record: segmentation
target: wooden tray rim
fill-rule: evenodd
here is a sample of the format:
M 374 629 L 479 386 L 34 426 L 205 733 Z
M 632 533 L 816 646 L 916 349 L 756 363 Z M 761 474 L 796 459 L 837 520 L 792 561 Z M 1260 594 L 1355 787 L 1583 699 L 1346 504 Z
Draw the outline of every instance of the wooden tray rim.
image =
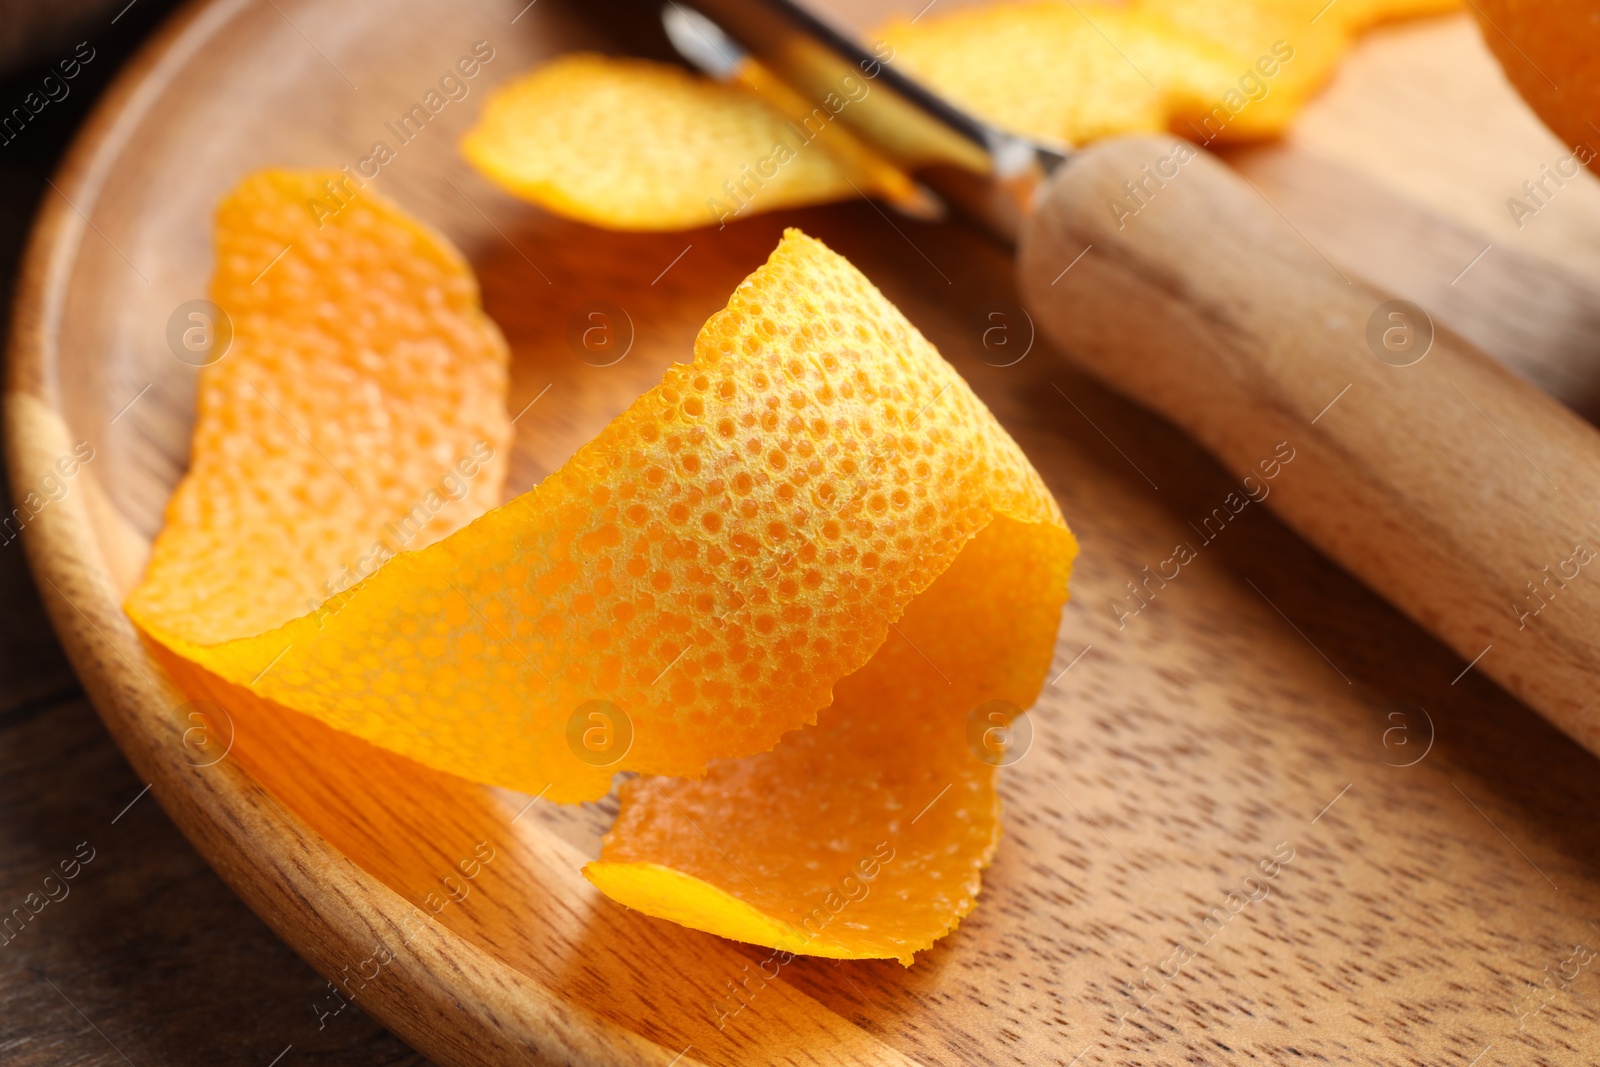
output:
M 122 752 L 179 829 L 239 897 L 322 975 L 337 975 L 347 961 L 367 959 L 376 940 L 401 941 L 416 908 L 304 825 L 232 761 L 198 770 L 182 756 L 182 728 L 174 710 L 185 698 L 169 683 L 120 606 L 93 530 L 93 513 L 84 493 L 74 493 L 36 514 L 22 532 L 24 549 L 50 619 L 92 703 Z M 120 153 L 185 64 L 251 5 L 251 0 L 194 0 L 168 19 L 119 72 L 76 136 L 36 214 L 14 297 L 6 373 L 4 446 L 15 505 L 35 472 L 51 463 L 69 439 L 60 385 L 59 323 L 81 243 L 92 230 L 89 218 Z M 394 956 L 395 980 L 368 984 L 360 1005 L 414 1047 L 442 1063 L 691 1065 L 696 1062 L 567 1001 L 463 939 L 437 927 L 439 937 L 410 939 L 408 952 Z M 474 1021 L 462 1021 L 462 992 L 476 998 Z

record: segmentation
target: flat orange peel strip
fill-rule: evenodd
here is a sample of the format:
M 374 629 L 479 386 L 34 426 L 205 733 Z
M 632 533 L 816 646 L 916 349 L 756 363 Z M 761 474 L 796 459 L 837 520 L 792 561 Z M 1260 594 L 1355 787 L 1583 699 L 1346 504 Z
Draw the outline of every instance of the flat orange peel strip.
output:
M 1455 10 L 1460 0 L 1165 0 L 1077 4 L 1024 0 L 902 18 L 879 28 L 872 38 L 903 69 L 965 109 L 1002 127 L 1054 143 L 1081 144 L 1120 134 L 1169 130 L 1205 143 L 1255 140 L 1280 134 L 1332 73 L 1359 31 L 1381 22 Z M 852 73 L 825 104 L 811 105 L 749 60 L 734 80 L 722 84 L 661 62 L 578 53 L 559 57 L 497 90 L 462 143 L 464 154 L 491 182 L 550 211 L 598 226 L 622 230 L 678 230 L 718 224 L 745 214 L 869 195 L 922 208 L 922 197 L 908 174 L 857 136 L 839 116 L 873 92 L 873 78 Z
M 435 541 L 501 500 L 511 428 L 505 409 L 509 354 L 503 336 L 481 309 L 475 277 L 458 252 L 444 239 L 344 173 L 264 171 L 243 180 L 220 204 L 216 218 L 216 266 L 210 295 L 232 322 L 232 345 L 200 373 L 190 466 L 169 503 L 144 576 L 127 600 L 127 611 L 147 632 L 196 659 L 199 648 L 261 633 L 337 597 L 394 555 Z
M 1167 129 L 1176 102 L 1193 83 L 1210 84 L 1226 79 L 1236 62 L 1227 50 L 1184 36 L 1163 20 L 1129 7 L 1096 4 L 1070 5 L 1048 0 L 967 8 L 910 21 L 902 19 L 882 27 L 877 33 L 894 51 L 894 64 L 958 105 L 999 126 L 1051 142 L 1078 144 L 1116 134 Z
M 693 363 L 679 365 L 538 487 L 427 548 L 398 555 L 343 595 L 271 631 L 227 642 L 173 646 L 222 678 L 433 767 L 475 780 L 574 801 L 603 796 L 616 770 L 698 777 L 708 761 L 765 751 L 832 701 L 834 684 L 867 664 L 911 601 L 948 568 L 969 540 L 1000 516 L 1051 529 L 1068 552 L 1072 544 L 1055 502 L 1021 452 L 954 370 L 857 270 L 819 243 L 791 230 L 767 263 L 743 283 L 697 338 Z M 569 744 L 573 720 L 598 700 L 631 727 L 631 742 L 614 762 Z
M 1281 134 L 1314 91 L 1329 78 L 1357 32 L 1379 22 L 1458 9 L 1460 0 L 1363 0 L 1330 4 L 1325 0 L 1136 0 L 1124 6 L 1031 1 L 969 8 L 886 25 L 876 34 L 895 49 L 895 61 L 957 103 L 1008 129 L 1049 140 L 1081 143 L 1112 135 L 1168 129 L 1205 143 L 1249 140 Z
M 626 230 L 677 230 L 717 224 L 752 212 L 833 201 L 865 193 L 898 200 L 913 195 L 911 180 L 856 139 L 830 113 L 809 121 L 789 92 L 779 92 L 759 70 L 747 70 L 738 82 L 720 83 L 669 64 L 575 52 L 555 59 L 497 89 L 462 142 L 463 153 L 481 173 L 506 190 L 564 216 L 603 227 Z

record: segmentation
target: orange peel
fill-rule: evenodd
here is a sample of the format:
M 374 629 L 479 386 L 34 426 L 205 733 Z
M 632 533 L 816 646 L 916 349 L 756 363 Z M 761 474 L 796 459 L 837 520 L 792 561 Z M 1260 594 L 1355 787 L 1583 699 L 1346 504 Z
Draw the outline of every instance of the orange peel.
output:
M 1212 84 L 1199 86 L 1199 114 L 1183 107 L 1174 111 L 1172 129 L 1206 143 L 1249 141 L 1282 134 L 1310 98 L 1330 79 L 1360 32 L 1380 23 L 1461 9 L 1459 0 L 1284 0 L 1134 0 L 1135 9 L 1161 19 L 1196 45 L 1211 45 L 1234 54 L 1232 69 Z
M 1054 143 L 1077 144 L 1116 134 L 1161 131 L 1169 126 L 1175 111 L 1200 108 L 1211 87 L 1234 76 L 1237 61 L 1230 50 L 1185 36 L 1162 19 L 1130 7 L 1095 4 L 1071 5 L 1048 0 L 968 8 L 911 21 L 902 19 L 882 27 L 877 33 L 893 50 L 893 64 L 958 105 L 999 126 Z
M 747 69 L 736 82 L 720 83 L 661 62 L 578 53 L 558 58 L 496 90 L 462 143 L 463 154 L 488 178 L 506 190 L 561 215 L 602 227 L 626 230 L 676 230 L 718 224 L 750 212 L 834 201 L 865 193 L 901 200 L 915 193 L 909 178 L 871 152 L 826 110 L 810 109 L 760 71 Z
M 1055 143 L 1080 144 L 1113 135 L 1170 130 L 1204 143 L 1245 141 L 1278 135 L 1333 72 L 1358 32 L 1380 22 L 1457 10 L 1460 0 L 1150 0 L 1122 5 L 1026 0 L 893 21 L 874 34 L 880 54 L 959 106 L 1003 128 Z M 552 61 L 497 91 L 462 144 L 467 158 L 494 183 L 556 213 L 609 229 L 676 230 L 714 224 L 751 212 L 872 195 L 920 209 L 926 206 L 911 178 L 835 118 L 871 91 L 871 77 L 853 76 L 853 93 L 835 92 L 831 105 L 813 107 L 757 64 L 744 61 L 736 80 L 721 84 L 666 64 L 575 53 Z
M 905 963 L 950 931 L 975 903 L 981 874 L 998 844 L 1000 827 L 992 730 L 1019 728 L 1014 716 L 1035 700 L 1050 661 L 1071 559 L 1064 540 L 1006 517 L 985 526 L 899 620 L 894 633 L 866 666 L 842 680 L 815 728 L 790 733 L 771 752 L 713 764 L 704 780 L 635 778 L 623 783 L 619 818 L 586 876 L 612 898 L 652 915 L 788 953 L 843 958 L 893 958 Z
M 1460 0 L 1210 0 L 1137 0 L 1122 6 L 1095 4 L 1068 5 L 1052 2 L 1001 3 L 888 24 L 878 34 L 895 49 L 895 62 L 955 101 L 1010 131 L 1077 144 L 1111 135 L 1169 129 L 1206 143 L 1249 140 L 1281 134 L 1312 93 L 1327 80 L 1359 31 L 1379 22 L 1455 10 Z
M 343 595 L 347 589 L 401 551 L 426 546 L 501 500 L 511 430 L 505 409 L 509 354 L 500 330 L 482 313 L 475 279 L 462 257 L 444 239 L 341 172 L 265 171 L 243 180 L 220 204 L 216 218 L 216 264 L 210 295 L 232 320 L 232 346 L 199 374 L 190 467 L 170 500 L 144 576 L 127 601 L 127 612 L 148 632 L 174 648 L 209 645 L 258 634 Z
M 656 916 L 793 953 L 910 961 L 970 911 L 1000 832 L 994 763 L 969 735 L 972 709 L 1031 705 L 1047 669 L 1076 546 L 1053 499 L 1019 449 L 934 347 L 847 261 L 794 229 L 699 333 L 692 363 L 673 365 L 663 380 L 534 490 L 461 526 L 499 493 L 505 447 L 506 345 L 481 311 L 470 271 L 444 240 L 364 190 L 324 212 L 340 176 L 273 171 L 245 180 L 220 207 L 215 297 L 237 320 L 235 350 L 202 373 L 193 459 L 127 610 L 150 636 L 208 675 L 444 771 L 569 802 L 603 796 L 615 770 L 646 771 L 623 787 L 622 814 L 587 876 L 612 898 Z M 302 615 L 298 604 L 321 567 L 363 547 L 414 494 L 432 491 L 433 461 L 478 438 L 496 442 L 460 508 L 427 513 L 404 551 L 387 551 L 371 573 Z M 622 723 L 632 736 L 612 760 L 571 741 Z
M 263 633 L 211 644 L 184 637 L 145 610 L 142 589 L 129 599 L 130 612 L 154 637 L 227 681 L 443 771 L 568 802 L 600 797 L 617 770 L 700 776 L 709 760 L 764 752 L 832 702 L 834 685 L 869 662 L 913 599 L 946 570 L 972 537 L 1003 516 L 1019 538 L 1041 538 L 1068 557 L 1076 550 L 1054 501 L 1016 445 L 948 363 L 858 271 L 819 243 L 793 231 L 701 331 L 694 352 L 538 487 L 425 549 L 401 553 L 335 600 Z M 572 722 L 596 700 L 622 712 L 633 739 L 620 758 L 600 766 L 567 744 Z

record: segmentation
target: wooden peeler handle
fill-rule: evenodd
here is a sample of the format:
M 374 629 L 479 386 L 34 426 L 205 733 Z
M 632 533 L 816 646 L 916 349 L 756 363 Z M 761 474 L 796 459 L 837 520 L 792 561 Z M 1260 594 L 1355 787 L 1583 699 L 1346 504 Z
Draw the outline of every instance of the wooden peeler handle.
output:
M 1342 272 L 1321 256 L 1253 186 L 1192 144 L 1171 138 L 1143 136 L 1102 142 L 1066 163 L 1050 183 L 1021 243 L 1018 270 L 1023 299 L 1047 336 L 1080 367 L 1185 429 L 1239 477 L 1256 476 L 1284 441 L 1296 456 L 1274 481 L 1265 502 L 1309 541 L 1591 751 L 1600 754 L 1600 431 L 1410 306 Z

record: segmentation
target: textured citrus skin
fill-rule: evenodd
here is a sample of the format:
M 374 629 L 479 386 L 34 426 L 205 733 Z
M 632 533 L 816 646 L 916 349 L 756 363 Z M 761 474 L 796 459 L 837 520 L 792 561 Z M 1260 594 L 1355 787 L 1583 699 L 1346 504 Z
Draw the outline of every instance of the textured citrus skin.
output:
M 1272 136 L 1282 133 L 1312 94 L 1326 82 L 1353 41 L 1353 33 L 1342 18 L 1344 0 L 1338 0 L 1319 15 L 1327 0 L 1141 0 L 1140 8 L 1159 16 L 1193 40 L 1210 42 L 1234 55 L 1233 70 L 1210 91 L 1211 105 L 1221 104 L 1226 110 L 1203 132 L 1217 141 L 1237 141 Z M 1266 92 L 1253 100 L 1237 84 L 1253 70 Z M 1196 137 L 1183 120 L 1200 121 L 1194 116 L 1182 116 L 1175 128 Z M 1264 56 L 1272 75 L 1266 78 L 1254 67 Z
M 232 682 L 431 766 L 475 780 L 574 801 L 602 796 L 616 770 L 700 776 L 708 760 L 764 752 L 831 702 L 834 684 L 870 660 L 908 604 L 951 564 L 968 540 L 1000 515 L 1052 530 L 1069 556 L 1073 545 L 1053 499 L 1019 449 L 948 363 L 856 269 L 819 243 L 793 230 L 702 330 L 691 364 L 681 364 L 538 487 L 425 550 L 398 555 L 342 598 L 271 632 L 224 644 L 176 649 Z M 602 769 L 585 762 L 566 744 L 568 719 L 589 700 L 610 700 L 631 719 L 634 739 L 625 759 Z
M 485 175 L 509 191 L 563 215 L 602 227 L 626 230 L 673 230 L 720 224 L 723 218 L 868 194 L 907 196 L 911 184 L 902 174 L 877 160 L 832 117 L 793 124 L 779 105 L 791 102 L 786 95 L 768 99 L 751 87 L 768 81 L 765 76 L 722 84 L 668 64 L 580 53 L 561 57 L 498 89 L 461 145 L 465 156 Z
M 1357 31 L 1379 21 L 1456 9 L 1460 0 L 1299 0 L 1134 0 L 1129 5 L 1065 4 L 1048 0 L 968 8 L 888 25 L 879 34 L 896 48 L 895 62 L 959 104 L 1008 129 L 1050 140 L 1081 143 L 1112 135 L 1170 129 L 1200 141 L 1241 141 L 1281 134 L 1311 94 L 1328 79 Z M 1263 78 L 1258 64 L 1265 56 L 1273 73 Z M 1208 127 L 1204 120 L 1220 106 L 1227 107 Z
M 1049 1 L 964 8 L 941 16 L 935 11 L 913 23 L 903 19 L 884 27 L 878 34 L 895 49 L 893 63 L 959 105 L 1004 128 L 1054 142 L 1081 143 L 1116 134 L 1165 130 L 1175 111 L 1194 109 L 1203 90 L 1235 75 L 1236 60 L 1230 51 L 1183 35 L 1162 20 L 1132 9 L 1098 4 L 1072 5 Z
M 1134 0 L 1140 10 L 1160 16 L 1195 41 L 1207 41 L 1232 51 L 1237 58 L 1234 71 L 1208 94 L 1210 106 L 1224 100 L 1230 91 L 1240 93 L 1232 103 L 1246 102 L 1214 133 L 1218 141 L 1243 141 L 1282 134 L 1310 97 L 1328 81 L 1360 31 L 1380 22 L 1459 9 L 1461 0 L 1333 0 L 1168 0 Z M 1244 97 L 1238 81 L 1265 57 L 1269 57 L 1268 70 L 1276 63 L 1276 73 L 1258 79 L 1267 91 L 1259 98 Z M 1174 129 L 1196 136 L 1179 115 Z M 1284 46 L 1292 50 L 1292 58 L 1284 59 Z
M 1571 149 L 1588 148 L 1587 165 L 1594 170 L 1600 151 L 1600 48 L 1595 47 L 1600 33 L 1600 2 L 1594 0 L 1477 0 L 1474 7 L 1487 45 L 1499 61 L 1513 85 L 1550 129 Z
M 1049 665 L 1071 564 L 1072 542 L 1061 527 L 999 518 L 983 529 L 938 579 L 907 608 L 894 633 L 866 666 L 841 681 L 815 727 L 788 734 L 772 752 L 713 764 L 704 780 L 636 778 L 622 784 L 620 817 L 606 839 L 600 860 L 584 871 L 606 894 L 638 910 L 732 938 L 793 953 L 841 958 L 895 958 L 905 964 L 956 925 L 975 903 L 981 871 L 994 853 L 1000 830 L 995 766 L 978 758 L 969 739 L 968 715 L 990 700 L 1006 700 L 1024 709 L 1034 702 Z
M 1127 5 L 1032 0 L 942 11 L 886 24 L 871 39 L 891 45 L 894 64 L 955 103 L 999 126 L 1054 143 L 1079 144 L 1109 136 L 1169 129 L 1205 143 L 1253 140 L 1280 134 L 1336 67 L 1356 32 L 1378 22 L 1457 9 L 1460 0 L 1214 0 L 1133 0 Z M 912 180 L 852 134 L 844 122 L 808 104 L 752 63 L 730 84 L 712 82 L 671 65 L 575 53 L 550 62 L 497 91 L 461 145 L 469 161 L 503 188 L 559 214 L 618 230 L 679 230 L 721 223 L 748 213 L 869 195 L 910 203 L 920 199 Z M 858 98 L 835 94 L 837 114 Z M 871 92 L 871 79 L 860 78 L 857 92 Z
M 218 207 L 212 298 L 232 318 L 234 338 L 224 357 L 200 371 L 190 468 L 171 499 L 145 574 L 126 602 L 128 613 L 148 631 L 166 642 L 213 644 L 261 633 L 309 611 L 403 550 L 423 547 L 500 501 L 510 430 L 505 410 L 508 352 L 500 332 L 480 309 L 476 281 L 462 258 L 443 238 L 338 173 L 267 171 L 243 180 Z M 326 183 L 350 204 L 339 212 Z

